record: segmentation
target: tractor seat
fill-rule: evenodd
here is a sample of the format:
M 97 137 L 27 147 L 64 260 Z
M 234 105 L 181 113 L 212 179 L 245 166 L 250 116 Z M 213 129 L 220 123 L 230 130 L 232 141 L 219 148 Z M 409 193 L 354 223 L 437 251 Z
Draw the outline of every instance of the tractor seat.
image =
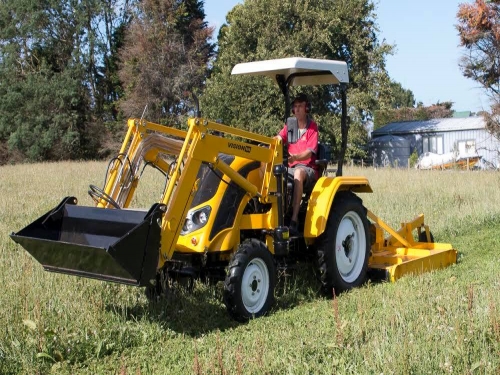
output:
M 318 166 L 319 176 L 319 177 L 324 176 L 326 176 L 327 172 L 327 166 L 331 159 L 331 149 L 329 145 L 318 143 L 318 148 L 317 159 L 314 163 Z

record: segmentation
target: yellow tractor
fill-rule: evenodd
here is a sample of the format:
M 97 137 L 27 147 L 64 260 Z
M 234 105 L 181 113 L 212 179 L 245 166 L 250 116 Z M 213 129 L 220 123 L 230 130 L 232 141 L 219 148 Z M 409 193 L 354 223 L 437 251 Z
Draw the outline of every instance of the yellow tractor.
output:
M 445 267 L 456 262 L 457 253 L 450 244 L 435 243 L 422 215 L 395 231 L 363 206 L 362 200 L 355 194 L 373 192 L 365 177 L 342 176 L 342 165 L 347 143 L 347 119 L 346 90 L 349 79 L 346 62 L 300 58 L 285 58 L 238 64 L 231 73 L 268 76 L 278 84 L 285 97 L 285 112 L 289 112 L 289 90 L 290 86 L 328 84 L 339 85 L 342 99 L 342 140 L 336 176 L 328 176 L 326 169 L 329 160 L 323 146 L 319 147 L 318 164 L 322 174 L 312 189 L 303 195 L 299 219 L 299 235 L 291 237 L 287 225 L 290 213 L 290 185 L 287 181 L 286 152 L 280 140 L 224 125 L 201 117 L 198 104 L 196 116 L 189 119 L 187 132 L 139 119 L 129 119 L 127 132 L 120 150 L 110 163 L 104 188 L 90 185 L 89 193 L 96 203 L 95 207 L 78 206 L 76 197 L 67 197 L 54 208 L 18 232 L 11 234 L 12 239 L 24 247 L 46 270 L 126 284 L 146 287 L 147 294 L 152 297 L 165 292 L 170 279 L 184 277 L 192 280 L 202 278 L 224 281 L 224 301 L 230 315 L 240 321 L 266 314 L 273 305 L 277 270 L 303 259 L 314 259 L 318 266 L 322 288 L 339 293 L 364 284 L 369 270 L 380 271 L 392 282 L 404 275 Z M 149 164 L 164 174 L 165 186 L 160 200 L 146 210 L 128 208 L 140 179 L 142 169 Z

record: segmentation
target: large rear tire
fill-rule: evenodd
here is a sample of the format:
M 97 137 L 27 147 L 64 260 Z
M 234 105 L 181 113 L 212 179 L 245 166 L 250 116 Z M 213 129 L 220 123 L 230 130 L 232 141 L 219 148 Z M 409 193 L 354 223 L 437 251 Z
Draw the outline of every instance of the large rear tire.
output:
M 362 200 L 350 191 L 337 192 L 330 214 L 325 231 L 318 240 L 317 256 L 320 278 L 324 292 L 332 295 L 332 288 L 336 294 L 362 285 L 365 281 L 367 276 L 368 260 L 370 253 L 370 243 L 369 226 L 366 209 L 362 204 Z
M 239 247 L 228 267 L 229 272 L 226 277 L 224 285 L 224 302 L 231 317 L 238 321 L 244 322 L 250 319 L 265 315 L 270 310 L 274 303 L 274 294 L 276 279 L 276 273 L 274 259 L 264 243 L 255 239 L 250 239 L 243 242 Z

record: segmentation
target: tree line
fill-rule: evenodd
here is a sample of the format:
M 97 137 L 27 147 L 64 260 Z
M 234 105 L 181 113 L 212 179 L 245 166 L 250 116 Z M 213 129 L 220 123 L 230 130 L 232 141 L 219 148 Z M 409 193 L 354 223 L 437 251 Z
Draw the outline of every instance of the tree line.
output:
M 5 162 L 99 158 L 105 156 L 116 132 L 122 128 L 124 117 L 132 116 L 139 117 L 148 104 L 147 117 L 160 122 L 170 122 L 187 111 L 183 91 L 202 86 L 207 74 L 207 63 L 213 57 L 214 46 L 210 41 L 213 31 L 204 19 L 203 2 L 194 0 L 52 0 L 36 2 L 29 0 L 3 0 L 0 7 L 0 164 Z
M 193 106 L 192 92 L 200 96 L 203 115 L 229 124 L 266 135 L 274 135 L 283 121 L 283 104 L 281 91 L 268 79 L 230 76 L 231 67 L 240 62 L 295 56 L 347 61 L 350 74 L 348 94 L 350 125 L 350 155 L 360 155 L 367 140 L 366 124 L 373 121 L 376 113 L 387 114 L 392 110 L 415 106 L 414 94 L 390 78 L 385 65 L 386 57 L 394 52 L 393 46 L 379 39 L 375 2 L 368 0 L 321 0 L 312 2 L 292 0 L 246 0 L 229 11 L 214 43 L 214 30 L 205 19 L 204 0 L 49 0 L 38 2 L 27 0 L 2 0 L 0 10 L 0 164 L 10 162 L 73 159 L 99 159 L 115 152 L 127 117 L 141 117 L 170 126 L 182 127 Z M 301 87 L 311 99 L 323 141 L 335 145 L 339 135 L 340 94 L 333 86 Z M 488 7 L 497 6 L 498 1 L 489 1 Z M 475 46 L 473 40 L 465 46 Z

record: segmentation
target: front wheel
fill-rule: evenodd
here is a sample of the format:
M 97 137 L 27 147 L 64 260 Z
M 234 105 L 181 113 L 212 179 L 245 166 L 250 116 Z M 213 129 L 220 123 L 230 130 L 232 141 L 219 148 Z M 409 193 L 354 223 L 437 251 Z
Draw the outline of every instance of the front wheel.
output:
M 345 191 L 337 193 L 330 213 L 325 231 L 320 238 L 317 250 L 319 272 L 323 289 L 327 293 L 332 293 L 332 287 L 337 294 L 363 284 L 366 280 L 370 247 L 369 224 L 367 218 L 367 212 L 360 199 L 352 192 Z
M 248 320 L 253 317 L 259 317 L 265 315 L 270 309 L 274 303 L 274 292 L 276 280 L 276 271 L 273 257 L 267 248 L 262 242 L 255 239 L 250 239 L 243 242 L 239 247 L 228 267 L 229 271 L 225 280 L 224 287 L 224 301 L 230 315 L 235 319 L 243 322 Z

